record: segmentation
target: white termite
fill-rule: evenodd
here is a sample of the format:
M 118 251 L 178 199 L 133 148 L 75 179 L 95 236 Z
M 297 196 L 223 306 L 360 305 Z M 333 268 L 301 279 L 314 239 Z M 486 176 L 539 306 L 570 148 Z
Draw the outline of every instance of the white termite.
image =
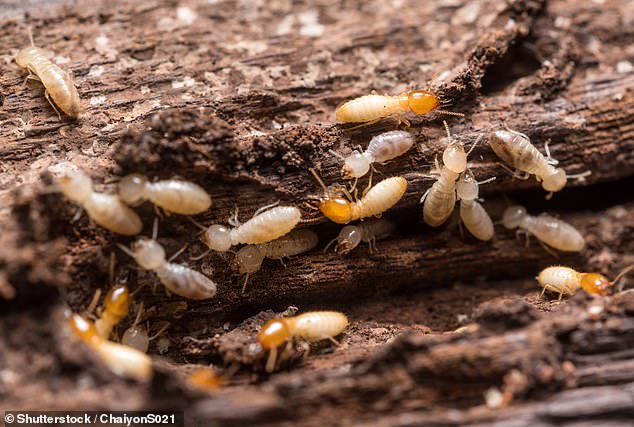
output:
M 344 157 L 332 151 L 330 152 L 345 161 L 342 171 L 342 173 L 352 178 L 360 178 L 367 174 L 372 164 L 377 163 L 383 164 L 407 152 L 414 145 L 414 137 L 410 132 L 396 130 L 383 133 L 373 137 L 365 151 L 354 150 L 349 156 Z
M 66 174 L 60 177 L 57 181 L 57 185 L 65 196 L 85 209 L 90 218 L 100 225 L 116 233 L 124 235 L 131 236 L 139 234 L 142 229 L 142 223 L 138 215 L 121 201 L 117 195 L 94 192 L 91 178 L 80 170 L 67 170 Z
M 456 187 L 457 196 L 460 201 L 460 217 L 462 222 L 472 235 L 478 239 L 485 241 L 492 240 L 494 233 L 493 223 L 489 215 L 482 205 L 478 202 L 479 188 L 479 184 L 475 179 L 471 171 L 467 170 L 461 175 Z
M 149 336 L 148 327 L 143 325 L 140 321 L 143 313 L 143 304 L 141 303 L 138 310 L 137 315 L 132 325 L 125 330 L 121 338 L 121 344 L 134 348 L 139 351 L 146 353 L 148 350 L 150 341 L 158 337 L 169 327 L 169 323 L 167 323 L 156 332 L 153 336 Z
M 552 158 L 548 148 L 548 144 L 545 144 L 545 150 L 547 155 L 545 156 L 532 144 L 528 136 L 522 133 L 512 130 L 507 127 L 506 130 L 499 130 L 491 133 L 489 137 L 489 144 L 495 153 L 506 163 L 515 169 L 514 177 L 522 179 L 527 179 L 530 174 L 534 174 L 539 182 L 541 182 L 543 189 L 549 192 L 548 198 L 555 192 L 562 190 L 566 185 L 568 178 L 583 178 L 590 174 L 590 171 L 575 175 L 567 176 L 564 169 L 555 167 L 559 162 Z
M 279 206 L 268 209 L 262 212 L 258 211 L 252 218 L 243 224 L 239 224 L 236 220 L 230 220 L 230 224 L 236 226 L 232 229 L 218 224 L 212 225 L 207 228 L 202 227 L 204 230 L 202 241 L 207 245 L 209 249 L 221 252 L 227 252 L 232 246 L 240 244 L 261 244 L 269 242 L 283 236 L 291 231 L 301 219 L 301 213 L 298 208 L 290 206 Z M 261 209 L 266 209 L 269 207 L 265 207 Z
M 371 254 L 376 250 L 376 241 L 390 236 L 394 234 L 396 228 L 393 222 L 386 219 L 371 219 L 359 223 L 355 225 L 347 225 L 341 229 L 337 237 L 330 242 L 323 251 L 325 252 L 332 243 L 336 241 L 335 252 L 341 255 L 345 255 L 352 251 L 362 242 L 368 243 Z
M 125 177 L 119 182 L 118 189 L 120 198 L 126 203 L 130 205 L 136 204 L 144 200 L 148 200 L 165 211 L 183 215 L 194 215 L 206 211 L 211 206 L 212 202 L 211 197 L 203 188 L 196 184 L 188 181 L 172 179 L 153 182 L 149 182 L 143 175 L 137 174 L 132 174 Z
M 240 249 L 236 254 L 234 263 L 240 273 L 246 275 L 242 289 L 243 294 L 249 280 L 249 276 L 259 271 L 265 258 L 282 260 L 282 259 L 301 254 L 314 248 L 319 242 L 319 238 L 315 232 L 311 230 L 301 229 L 303 230 L 295 230 L 279 238 L 267 243 L 262 243 L 258 245 L 248 245 Z
M 120 244 L 117 245 L 126 253 L 135 259 L 136 262 L 143 268 L 154 272 L 159 278 L 161 282 L 168 289 L 174 293 L 181 296 L 192 299 L 207 299 L 215 296 L 217 289 L 217 284 L 201 273 L 194 270 L 184 265 L 173 263 L 166 260 L 165 250 L 156 240 L 156 221 L 152 238 L 141 237 L 134 242 L 131 250 Z
M 538 216 L 533 216 L 529 215 L 524 207 L 517 205 L 507 207 L 503 215 L 503 225 L 508 229 L 514 229 L 518 228 L 526 233 L 532 234 L 543 243 L 555 249 L 566 252 L 576 252 L 581 251 L 585 245 L 584 237 L 571 225 L 544 212 Z
M 81 104 L 78 92 L 69 73 L 63 70 L 49 59 L 51 53 L 41 48 L 35 47 L 30 29 L 29 30 L 29 35 L 31 46 L 21 49 L 16 56 L 16 61 L 19 66 L 27 70 L 29 74 L 26 79 L 33 79 L 41 82 L 45 88 L 45 97 L 57 114 L 61 121 L 61 117 L 55 105 L 60 108 L 64 113 L 73 118 L 77 118 L 81 111 Z
M 439 176 L 436 182 L 424 194 L 421 199 L 421 203 L 423 203 L 423 214 L 424 222 L 428 225 L 434 227 L 440 226 L 449 218 L 453 211 L 456 199 L 456 182 L 460 175 L 466 170 L 468 153 L 465 152 L 462 144 L 452 140 L 447 123 L 443 122 L 447 133 L 448 141 L 448 145 L 443 153 L 443 166 L 439 171 Z M 436 169 L 440 169 L 437 164 Z

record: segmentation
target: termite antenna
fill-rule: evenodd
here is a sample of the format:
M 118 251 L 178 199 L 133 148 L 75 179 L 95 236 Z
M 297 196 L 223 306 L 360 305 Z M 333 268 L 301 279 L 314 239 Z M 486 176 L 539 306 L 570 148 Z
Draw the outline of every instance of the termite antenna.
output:
M 152 240 L 156 240 L 158 235 L 158 217 L 155 217 L 153 223 L 152 236 Z
M 591 169 L 581 173 L 569 175 L 568 176 L 569 179 L 577 179 L 581 181 L 582 182 L 584 182 L 586 177 L 590 176 L 592 173 Z
M 621 271 L 612 282 L 613 286 L 614 285 L 628 273 L 633 270 L 634 270 L 634 264 L 633 264 L 626 267 L 622 270 Z
M 345 157 L 331 149 L 328 149 L 329 153 L 340 159 L 345 161 Z
M 449 128 L 449 127 L 446 121 L 444 120 L 443 119 L 443 124 L 445 128 L 449 142 L 448 146 L 452 141 L 451 134 Z
M 453 112 L 439 109 L 438 109 L 435 111 L 441 114 L 455 116 L 461 117 L 465 117 L 466 116 L 462 113 Z
M 489 183 L 496 180 L 496 176 L 492 177 L 482 181 L 477 181 L 477 184 L 480 185 Z
M 483 135 L 480 135 L 473 144 L 467 153 L 467 156 L 469 156 L 478 144 L 483 137 Z
M 329 242 L 324 248 L 322 253 L 326 253 L 331 245 L 338 240 L 338 237 L 336 237 L 329 241 Z
M 119 243 L 117 243 L 117 246 L 125 253 L 134 259 L 135 257 L 135 255 L 133 251 L 132 251 L 127 247 Z
M 29 26 L 31 25 L 27 26 L 27 31 L 30 43 L 32 47 L 35 47 L 34 41 L 32 33 L 31 26 Z
M 323 189 L 326 195 L 328 193 L 328 189 L 324 182 L 317 173 L 314 168 L 309 168 L 309 170 Z

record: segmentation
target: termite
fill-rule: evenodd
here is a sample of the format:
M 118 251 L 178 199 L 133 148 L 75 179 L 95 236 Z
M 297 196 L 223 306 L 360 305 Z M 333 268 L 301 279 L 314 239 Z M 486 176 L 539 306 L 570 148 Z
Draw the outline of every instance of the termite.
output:
M 375 216 L 378 217 L 391 208 L 402 198 L 407 189 L 407 182 L 405 178 L 398 176 L 384 179 L 374 186 L 368 189 L 367 193 L 359 200 L 353 202 L 337 195 L 335 190 L 326 186 L 315 170 L 311 168 L 310 170 L 324 191 L 324 195 L 318 198 L 318 207 L 322 214 L 335 223 L 346 224 L 352 221 Z
M 349 322 L 345 314 L 333 311 L 314 311 L 312 312 L 307 312 L 297 316 L 273 319 L 267 322 L 259 333 L 257 339 L 263 349 L 270 351 L 266 366 L 266 371 L 270 373 L 275 369 L 277 354 L 277 348 L 293 337 L 301 338 L 307 341 L 315 342 L 325 339 L 329 339 L 336 343 L 334 337 L 340 334 L 345 329 Z
M 549 192 L 547 198 L 551 197 L 553 193 L 562 190 L 566 185 L 568 178 L 583 178 L 591 173 L 590 171 L 575 175 L 568 176 L 563 168 L 554 168 L 559 162 L 552 158 L 547 143 L 545 146 L 546 156 L 543 155 L 531 142 L 528 136 L 522 133 L 514 131 L 507 127 L 507 130 L 499 130 L 491 133 L 489 139 L 489 144 L 493 150 L 502 160 L 515 169 L 513 176 L 520 179 L 526 179 L 532 174 L 536 175 L 537 180 L 541 182 L 543 189 Z
M 298 208 L 290 206 L 281 206 L 270 208 L 270 204 L 258 210 L 250 220 L 241 225 L 237 220 L 237 214 L 228 222 L 235 227 L 232 229 L 218 224 L 212 225 L 206 228 L 198 224 L 194 223 L 204 230 L 202 240 L 210 250 L 225 252 L 229 250 L 232 246 L 240 244 L 261 244 L 269 242 L 287 234 L 297 225 L 301 218 L 301 213 Z
M 414 145 L 414 137 L 410 132 L 396 130 L 382 133 L 372 138 L 366 150 L 362 152 L 355 150 L 348 156 L 344 157 L 333 151 L 330 152 L 345 161 L 344 162 L 342 173 L 352 178 L 360 178 L 367 174 L 372 164 L 377 163 L 383 164 L 407 152 Z
M 121 320 L 127 316 L 130 302 L 130 294 L 126 285 L 116 285 L 109 290 L 104 299 L 104 308 L 99 318 L 95 322 L 95 327 L 99 336 L 108 339 L 111 334 L 113 329 Z
M 31 79 L 41 81 L 45 88 L 45 97 L 57 114 L 61 121 L 61 116 L 55 105 L 57 105 L 64 113 L 73 118 L 77 118 L 81 111 L 81 106 L 78 92 L 69 73 L 63 70 L 49 59 L 49 53 L 43 49 L 35 47 L 32 35 L 29 28 L 29 37 L 31 45 L 20 50 L 16 56 L 16 62 L 22 68 L 26 69 L 29 73 L 25 81 Z
M 69 316 L 69 324 L 72 331 L 85 343 L 98 354 L 101 359 L 111 371 L 118 375 L 134 378 L 140 381 L 148 381 L 152 376 L 152 363 L 150 358 L 145 354 L 137 350 L 130 347 L 112 342 L 100 336 L 93 323 L 85 319 L 79 315 L 74 313 Z
M 533 216 L 529 215 L 524 207 L 517 205 L 507 207 L 503 215 L 503 225 L 508 229 L 514 229 L 518 228 L 527 233 L 533 234 L 543 243 L 555 249 L 566 252 L 577 252 L 583 250 L 585 243 L 583 236 L 571 225 L 561 220 L 544 213 L 537 216 Z
M 146 177 L 139 174 L 132 174 L 125 177 L 119 182 L 118 189 L 120 198 L 126 203 L 130 205 L 136 204 L 144 200 L 148 200 L 165 211 L 183 215 L 194 215 L 206 211 L 211 206 L 212 202 L 211 198 L 207 192 L 201 187 L 194 183 L 186 181 L 173 179 L 154 182 L 149 182 Z
M 141 237 L 134 242 L 131 250 L 118 243 L 119 248 L 132 257 L 142 268 L 155 272 L 164 286 L 174 293 L 181 296 L 192 299 L 207 299 L 215 296 L 217 289 L 217 284 L 204 275 L 184 265 L 173 263 L 166 259 L 165 250 L 156 240 L 157 232 L 157 223 L 155 220 L 152 238 Z M 175 258 L 182 250 L 173 255 L 171 259 Z
M 129 236 L 138 235 L 142 229 L 142 223 L 138 215 L 121 201 L 121 199 L 116 195 L 94 192 L 91 178 L 79 169 L 74 171 L 67 171 L 65 175 L 60 177 L 56 183 L 64 195 L 74 202 L 81 206 L 96 223 L 116 233 Z
M 462 113 L 456 113 L 438 109 L 443 102 L 439 96 L 431 91 L 431 84 L 427 90 L 416 90 L 402 93 L 397 96 L 373 94 L 359 97 L 348 101 L 339 106 L 335 111 L 336 117 L 336 121 L 340 123 L 371 123 L 390 116 L 399 116 L 410 112 L 419 115 L 425 114 L 435 110 L 440 113 L 449 115 L 464 116 Z
M 376 241 L 387 237 L 394 234 L 396 228 L 393 222 L 385 219 L 371 219 L 355 225 L 348 225 L 342 228 L 337 237 L 327 244 L 324 253 L 332 243 L 337 242 L 335 252 L 341 255 L 346 255 L 358 246 L 362 242 L 368 243 L 371 253 L 376 250 Z
M 483 241 L 487 241 L 493 239 L 494 231 L 493 223 L 489 215 L 482 205 L 477 201 L 479 192 L 479 184 L 475 179 L 471 171 L 467 170 L 461 175 L 456 187 L 457 196 L 460 201 L 460 219 L 465 226 L 473 236 Z
M 428 225 L 434 227 L 440 226 L 449 218 L 453 211 L 456 200 L 456 182 L 459 177 L 467 168 L 467 160 L 468 154 L 464 150 L 463 144 L 454 141 L 451 137 L 448 125 L 443 121 L 447 134 L 448 140 L 448 144 L 443 153 L 443 166 L 439 171 L 439 176 L 436 182 L 422 196 L 420 202 L 423 203 L 423 214 L 424 222 Z M 437 171 L 439 167 L 437 163 L 436 167 Z
M 578 272 L 572 268 L 561 266 L 555 266 L 544 268 L 536 278 L 542 289 L 540 297 L 547 291 L 559 294 L 558 302 L 562 300 L 563 295 L 573 295 L 580 287 L 590 294 L 607 295 L 617 282 L 626 274 L 634 269 L 634 265 L 630 265 L 622 270 L 613 281 L 609 281 L 606 277 L 598 273 L 590 273 Z
M 275 259 L 281 260 L 286 257 L 294 256 L 308 251 L 312 249 L 317 245 L 319 240 L 317 235 L 314 231 L 306 229 L 291 231 L 291 232 L 277 239 L 267 243 L 255 245 L 247 245 L 240 249 L 236 254 L 234 262 L 239 272 L 246 275 L 242 291 L 244 293 L 250 275 L 255 273 L 260 270 L 264 258 Z
M 144 326 L 140 323 L 140 317 L 143 311 L 143 305 L 141 304 L 135 320 L 131 326 L 125 330 L 121 338 L 121 342 L 122 344 L 136 349 L 145 353 L 148 351 L 150 341 L 154 340 L 164 332 L 169 327 L 169 323 L 167 323 L 160 328 L 154 335 L 150 336 L 148 332 L 148 327 Z

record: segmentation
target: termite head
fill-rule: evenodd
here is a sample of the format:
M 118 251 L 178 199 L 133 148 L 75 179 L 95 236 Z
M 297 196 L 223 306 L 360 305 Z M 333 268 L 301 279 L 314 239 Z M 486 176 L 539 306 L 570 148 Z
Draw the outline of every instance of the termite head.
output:
M 508 207 L 504 212 L 503 217 L 503 225 L 508 229 L 514 229 L 518 227 L 522 221 L 527 215 L 527 211 L 524 207 L 517 205 Z
M 554 173 L 544 178 L 542 182 L 542 187 L 547 191 L 551 192 L 555 192 L 559 191 L 564 188 L 567 182 L 567 176 L 565 171 L 561 168 L 557 168 Z
M 334 251 L 342 255 L 346 255 L 360 244 L 361 240 L 361 233 L 358 228 L 359 227 L 348 225 L 343 228 L 340 232 L 337 238 L 337 245 Z
M 92 181 L 88 175 L 79 170 L 75 170 L 60 177 L 57 182 L 60 189 L 65 196 L 77 203 L 85 203 L 93 192 Z
M 83 341 L 89 344 L 97 342 L 101 339 L 97 333 L 97 331 L 93 323 L 87 320 L 78 314 L 72 313 L 69 318 L 69 325 L 72 331 Z
M 202 241 L 207 245 L 209 249 L 214 250 L 220 252 L 225 252 L 229 250 L 232 245 L 231 234 L 231 229 L 221 225 L 216 224 L 207 228 L 203 234 Z
M 106 295 L 104 301 L 105 309 L 109 312 L 116 315 L 123 317 L 128 313 L 130 299 L 129 296 L 129 291 L 126 285 L 117 285 L 112 288 L 109 291 Z
M 424 114 L 436 109 L 440 104 L 440 100 L 437 95 L 431 92 L 424 90 L 415 90 L 407 93 L 407 101 L 409 109 L 415 114 Z M 401 95 L 401 99 L 403 99 L 403 95 Z
M 145 191 L 145 187 L 147 183 L 147 179 L 143 176 L 139 174 L 130 174 L 121 179 L 118 185 L 118 190 L 120 198 L 127 204 L 134 204 L 140 201 L 143 197 Z
M 610 281 L 604 276 L 598 273 L 586 273 L 581 275 L 580 284 L 583 289 L 587 292 L 592 294 L 607 295 L 611 289 L 613 287 L 614 283 Z
M 258 341 L 264 350 L 268 350 L 279 347 L 281 345 L 290 337 L 290 332 L 286 324 L 285 319 L 277 318 L 269 321 L 264 325 L 258 336 Z
M 237 252 L 232 264 L 232 268 L 242 274 L 252 274 L 260 270 L 264 257 L 264 255 L 260 249 L 255 245 L 246 245 Z
M 352 220 L 353 212 L 352 204 L 344 198 L 339 196 L 330 188 L 327 187 L 313 168 L 309 169 L 324 190 L 324 195 L 318 198 L 317 206 L 321 213 L 335 223 L 346 224 Z
M 138 238 L 133 245 L 133 250 L 135 259 L 138 264 L 145 269 L 150 270 L 155 270 L 165 263 L 165 250 L 158 242 L 152 239 L 144 238 Z
M 33 46 L 29 46 L 20 50 L 17 54 L 15 59 L 18 65 L 23 68 L 27 68 L 29 62 L 33 55 L 38 53 L 41 49 Z
M 126 329 L 122 336 L 121 341 L 122 344 L 128 346 L 145 353 L 149 347 L 149 343 L 150 339 L 148 335 L 147 329 L 142 325 L 134 325 L 127 329 Z
M 343 174 L 349 176 L 353 178 L 358 178 L 363 176 L 367 174 L 370 168 L 370 162 L 364 154 L 356 150 L 355 150 L 345 159 L 345 163 L 342 170 Z
M 478 197 L 479 189 L 478 183 L 470 170 L 466 170 L 461 176 L 456 186 L 457 195 L 460 200 L 474 200 Z

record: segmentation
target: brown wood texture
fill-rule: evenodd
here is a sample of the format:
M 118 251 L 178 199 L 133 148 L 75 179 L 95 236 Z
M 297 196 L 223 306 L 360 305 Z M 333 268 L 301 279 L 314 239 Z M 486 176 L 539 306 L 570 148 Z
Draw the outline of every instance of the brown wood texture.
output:
M 339 1 L 296 2 L 270 1 L 129 2 L 60 5 L 55 2 L 16 4 L 0 13 L 0 34 L 5 41 L 0 86 L 0 271 L 1 338 L 7 351 L 0 355 L 8 373 L 0 378 L 0 399 L 13 408 L 26 408 L 35 393 L 45 407 L 92 408 L 183 408 L 194 425 L 215 422 L 222 425 L 337 422 L 350 425 L 583 425 L 587 423 L 626 425 L 632 418 L 632 293 L 627 292 L 596 301 L 580 294 L 561 306 L 539 300 L 533 278 L 543 266 L 559 263 L 612 276 L 634 260 L 634 208 L 631 189 L 634 166 L 634 32 L 634 9 L 624 0 L 580 4 L 571 0 Z M 153 275 L 138 271 L 114 243 L 130 243 L 91 223 L 85 214 L 73 222 L 76 208 L 49 189 L 51 165 L 70 160 L 91 174 L 99 191 L 115 191 L 117 177 L 134 171 L 158 178 L 179 176 L 201 184 L 213 195 L 214 207 L 195 219 L 203 224 L 225 223 L 237 206 L 243 222 L 260 207 L 275 201 L 299 206 L 321 238 L 319 248 L 281 264 L 267 259 L 242 295 L 242 279 L 231 270 L 233 254 L 212 254 L 198 262 L 190 259 L 205 249 L 196 237 L 197 229 L 185 218 L 170 215 L 160 220 L 159 239 L 170 254 L 189 244 L 179 260 L 211 276 L 220 286 L 216 299 L 186 302 L 165 294 Z M 373 92 L 392 94 L 425 87 L 435 73 L 434 89 L 453 102 L 446 109 L 465 114 L 463 118 L 438 114 L 408 117 L 417 142 L 409 153 L 379 168 L 374 180 L 401 174 L 409 181 L 406 195 L 385 217 L 397 222 L 397 234 L 379 243 L 374 254 L 363 244 L 345 258 L 320 250 L 340 230 L 307 206 L 308 197 L 322 193 L 308 169 L 314 166 L 326 182 L 348 184 L 341 174 L 341 162 L 329 150 L 345 154 L 397 123 L 392 118 L 357 130 L 334 125 L 334 110 L 342 101 Z M 511 200 L 526 205 L 531 214 L 548 211 L 578 227 L 588 244 L 580 254 L 552 256 L 534 241 L 528 246 L 498 224 L 494 241 L 485 244 L 460 233 L 455 219 L 436 230 L 423 225 L 419 198 L 434 181 L 429 172 L 445 147 L 443 120 L 447 120 L 454 138 L 474 148 L 468 163 L 478 179 L 497 177 L 480 190 L 495 221 Z M 63 325 L 63 309 L 84 310 L 96 289 L 107 289 L 110 253 L 117 252 L 116 279 L 126 278 L 133 289 L 147 284 L 135 297 L 145 303 L 150 323 L 169 322 L 168 349 L 159 356 L 156 342 L 150 347 L 159 373 L 151 385 L 133 384 L 112 377 L 91 353 L 77 348 Z M 261 373 L 263 355 L 250 347 L 262 322 L 288 307 L 343 309 L 353 320 L 339 347 L 318 346 L 309 352 L 299 344 L 289 350 L 288 372 L 268 377 Z M 486 141 L 489 133 L 506 125 L 529 135 L 540 151 L 548 140 L 552 155 L 569 174 L 592 171 L 585 180 L 573 180 L 549 202 L 536 179 L 515 180 L 499 166 Z M 26 44 L 29 25 L 37 45 L 53 51 L 55 61 L 73 73 L 85 110 L 77 122 L 57 119 L 38 84 L 22 85 L 24 75 L 12 58 Z M 225 390 L 212 395 L 191 389 L 184 380 L 197 363 L 229 367 L 236 361 L 244 366 Z M 513 401 L 498 410 L 482 406 L 487 389 L 513 389 Z M 147 203 L 138 208 L 148 236 L 156 211 Z M 478 331 L 448 334 L 470 322 L 480 325 Z M 28 352 L 35 362 L 22 372 L 18 367 Z M 599 315 L 587 314 L 598 301 L 606 307 Z

